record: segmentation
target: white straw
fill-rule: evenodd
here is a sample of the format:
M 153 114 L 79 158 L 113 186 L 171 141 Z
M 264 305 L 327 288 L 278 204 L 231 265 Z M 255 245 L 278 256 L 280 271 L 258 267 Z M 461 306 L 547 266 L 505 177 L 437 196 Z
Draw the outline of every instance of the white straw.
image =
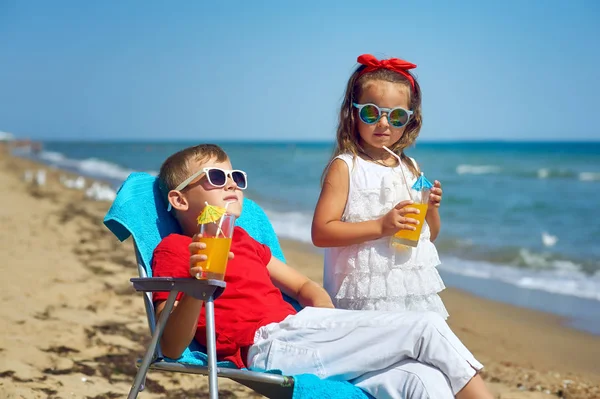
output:
M 400 167 L 404 182 L 408 191 L 409 196 L 412 201 L 411 189 L 409 186 L 405 176 L 401 159 L 398 155 L 385 146 L 383 146 L 383 150 L 384 149 L 397 159 Z
M 220 231 L 223 236 L 225 239 L 225 235 L 223 232 L 221 228 L 222 228 L 223 220 L 224 222 L 224 217 L 227 211 L 227 208 L 230 203 L 231 202 L 226 202 L 225 205 L 225 214 L 221 216 L 221 218 L 218 227 L 217 234 L 217 238 Z

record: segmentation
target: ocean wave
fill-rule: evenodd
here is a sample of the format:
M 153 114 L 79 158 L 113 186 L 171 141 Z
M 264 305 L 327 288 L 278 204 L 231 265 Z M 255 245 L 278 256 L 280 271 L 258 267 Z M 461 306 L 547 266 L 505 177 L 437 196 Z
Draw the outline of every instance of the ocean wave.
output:
M 504 168 L 496 165 L 485 165 L 459 164 L 455 170 L 458 175 L 483 175 L 498 174 L 528 179 L 529 178 L 545 180 L 546 179 L 576 179 L 581 181 L 592 182 L 600 181 L 600 172 L 582 171 L 578 171 L 570 169 L 560 168 L 551 168 L 545 167 L 537 169 L 525 170 L 527 169 L 517 170 L 508 168 Z
M 75 178 L 71 179 L 63 175 L 60 176 L 60 182 L 66 187 L 73 189 L 85 190 L 85 196 L 89 199 L 97 201 L 113 201 L 116 197 L 116 189 L 134 170 L 124 168 L 116 164 L 96 158 L 89 158 L 81 160 L 68 158 L 63 154 L 59 152 L 49 151 L 43 151 L 39 154 L 27 153 L 22 153 L 14 154 L 36 160 L 79 175 Z M 109 181 L 113 186 L 104 183 L 94 182 L 89 185 L 85 181 L 84 177 L 94 178 Z M 146 173 L 156 176 L 158 172 L 150 171 Z
M 443 238 L 435 242 L 440 253 L 469 260 L 485 262 L 496 265 L 503 265 L 517 269 L 571 271 L 581 272 L 591 274 L 600 270 L 600 263 L 594 260 L 573 259 L 551 250 L 558 241 L 558 237 L 542 231 L 541 242 L 544 247 L 542 251 L 513 246 L 508 246 L 496 248 L 482 247 L 478 245 L 474 245 L 472 241 L 454 238 Z
M 277 235 L 280 237 L 312 244 L 311 232 L 312 214 L 299 212 L 278 212 L 265 209 L 265 212 L 269 218 Z
M 92 199 L 96 201 L 109 201 L 111 202 L 115 200 L 116 196 L 116 191 L 112 188 L 106 185 L 98 183 L 99 182 L 94 182 L 90 187 L 86 189 L 85 194 L 87 198 Z
M 581 172 L 578 177 L 580 181 L 600 181 L 600 172 Z
M 521 248 L 518 253 L 518 256 L 515 260 L 516 265 L 526 268 L 539 270 L 544 269 L 552 270 L 579 271 L 583 269 L 582 265 L 572 260 L 559 258 L 555 255 L 551 253 L 538 253 L 527 249 Z
M 94 158 L 91 158 L 79 161 L 78 169 L 83 173 L 92 175 L 96 174 L 100 176 L 123 181 L 134 171 L 129 169 L 125 169 L 115 164 L 109 162 Z
M 57 163 L 64 162 L 66 159 L 64 155 L 60 153 L 56 152 L 48 151 L 43 151 L 39 156 L 39 158 L 45 161 L 53 163 Z
M 575 170 L 567 169 L 540 168 L 536 172 L 524 171 L 518 171 L 514 173 L 514 176 L 526 178 L 549 179 L 576 179 L 582 181 L 600 181 L 600 172 L 585 172 L 587 171 L 580 172 Z
M 553 247 L 557 243 L 559 239 L 557 235 L 552 235 L 544 231 L 543 233 L 542 231 L 541 238 L 542 242 L 545 247 Z
M 538 179 L 542 179 L 565 178 L 573 178 L 577 176 L 577 173 L 574 171 L 563 169 L 539 168 L 535 174 Z M 524 177 L 528 177 L 530 174 L 526 173 L 522 173 Z
M 578 172 L 573 170 L 563 169 L 556 169 L 542 168 L 538 170 L 536 175 L 540 179 L 551 179 L 555 178 L 560 179 L 571 178 L 575 178 L 581 181 L 585 181 L 589 182 L 600 181 L 600 172 L 587 172 L 589 171 Z M 525 176 L 528 174 L 524 174 Z
M 117 184 L 122 183 L 134 170 L 122 167 L 114 163 L 96 158 L 89 158 L 80 160 L 68 158 L 59 152 L 47 151 L 43 151 L 34 158 L 46 163 L 57 167 L 66 170 L 76 173 L 80 173 L 85 176 L 101 179 L 107 179 Z M 147 171 L 154 176 L 158 174 L 154 171 Z
M 455 274 L 476 278 L 497 280 L 526 289 L 533 289 L 558 294 L 595 300 L 600 301 L 600 272 L 591 276 L 578 270 L 571 264 L 566 263 L 557 269 L 549 270 L 536 270 L 512 267 L 507 265 L 499 265 L 481 261 L 466 260 L 452 257 L 443 257 L 442 262 L 438 269 Z
M 476 165 L 462 164 L 457 166 L 456 173 L 460 175 L 467 174 L 473 174 L 477 175 L 488 174 L 493 174 L 498 173 L 501 171 L 500 167 L 492 165 Z

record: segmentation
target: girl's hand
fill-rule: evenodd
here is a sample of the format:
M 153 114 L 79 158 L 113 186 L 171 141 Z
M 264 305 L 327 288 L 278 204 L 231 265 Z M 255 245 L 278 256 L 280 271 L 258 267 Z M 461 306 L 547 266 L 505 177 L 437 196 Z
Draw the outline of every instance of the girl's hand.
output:
M 409 230 L 413 231 L 417 229 L 415 226 L 419 224 L 418 220 L 403 216 L 410 213 L 415 214 L 421 213 L 417 208 L 409 207 L 414 201 L 408 200 L 401 202 L 380 219 L 382 236 L 390 236 L 401 230 Z
M 192 242 L 189 246 L 190 256 L 190 268 L 189 272 L 192 277 L 195 277 L 202 272 L 202 267 L 196 264 L 206 261 L 208 259 L 207 255 L 203 253 L 206 248 L 206 244 L 199 241 L 200 237 L 200 234 L 195 234 Z M 234 254 L 230 251 L 228 255 L 228 260 L 234 259 Z
M 432 206 L 436 208 L 439 208 L 442 200 L 442 193 L 441 183 L 437 180 L 435 180 L 434 185 L 431 190 L 429 198 L 429 206 Z

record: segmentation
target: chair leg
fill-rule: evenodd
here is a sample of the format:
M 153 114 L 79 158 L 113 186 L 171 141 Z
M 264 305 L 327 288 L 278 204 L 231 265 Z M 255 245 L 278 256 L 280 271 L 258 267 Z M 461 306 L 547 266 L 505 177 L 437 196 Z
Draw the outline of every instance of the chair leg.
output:
M 209 379 L 209 399 L 218 399 L 218 384 L 216 360 L 216 347 L 215 328 L 214 305 L 213 295 L 210 296 L 205 303 L 206 309 L 207 346 L 208 367 Z
M 128 399 L 136 399 L 138 394 L 141 390 L 142 384 L 145 384 L 146 374 L 152 361 L 159 341 L 169 316 L 174 306 L 178 291 L 171 291 L 166 302 L 165 307 L 161 314 L 147 350 L 145 354 L 132 386 L 128 395 Z

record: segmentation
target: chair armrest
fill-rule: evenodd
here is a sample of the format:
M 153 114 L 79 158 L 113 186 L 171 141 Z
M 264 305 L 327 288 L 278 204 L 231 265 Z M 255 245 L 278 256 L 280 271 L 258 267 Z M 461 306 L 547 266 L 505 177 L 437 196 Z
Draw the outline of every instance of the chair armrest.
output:
M 154 292 L 164 292 L 175 291 L 182 292 L 195 298 L 201 300 L 207 300 L 211 294 L 215 300 L 222 293 L 226 285 L 225 281 L 211 279 L 205 280 L 200 280 L 193 278 L 154 277 L 152 278 L 131 278 L 130 280 L 133 284 L 135 291 Z

